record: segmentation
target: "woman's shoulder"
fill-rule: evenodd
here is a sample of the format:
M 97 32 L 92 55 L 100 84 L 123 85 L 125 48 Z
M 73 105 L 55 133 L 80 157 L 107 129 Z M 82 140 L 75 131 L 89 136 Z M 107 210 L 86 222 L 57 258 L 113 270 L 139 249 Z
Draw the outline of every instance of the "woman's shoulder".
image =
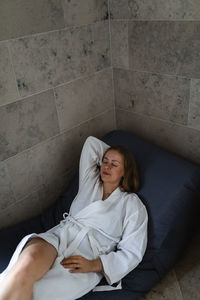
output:
M 131 193 L 123 192 L 123 196 L 125 205 L 126 206 L 126 210 L 130 212 L 131 210 L 133 213 L 136 212 L 138 210 L 144 210 L 142 209 L 146 210 L 146 208 L 139 196 L 135 193 Z

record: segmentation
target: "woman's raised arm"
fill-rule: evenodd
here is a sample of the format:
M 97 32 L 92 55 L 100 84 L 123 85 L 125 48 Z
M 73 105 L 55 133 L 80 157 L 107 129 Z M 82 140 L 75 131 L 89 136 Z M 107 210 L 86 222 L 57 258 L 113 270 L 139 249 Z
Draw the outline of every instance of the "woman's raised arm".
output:
M 79 189 L 82 184 L 83 184 L 85 179 L 89 176 L 95 175 L 98 170 L 97 171 L 97 166 L 100 166 L 102 158 L 104 153 L 109 147 L 107 144 L 100 140 L 92 136 L 89 136 L 86 140 L 83 146 L 80 159 L 79 168 Z

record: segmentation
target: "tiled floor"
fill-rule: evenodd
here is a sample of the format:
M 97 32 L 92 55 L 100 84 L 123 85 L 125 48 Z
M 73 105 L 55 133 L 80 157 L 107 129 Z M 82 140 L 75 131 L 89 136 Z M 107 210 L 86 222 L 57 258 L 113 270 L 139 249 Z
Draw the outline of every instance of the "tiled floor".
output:
M 161 282 L 154 287 L 145 297 L 141 298 L 141 300 L 200 300 L 200 231 L 193 239 L 188 246 L 179 262 L 176 265 L 173 270 L 170 271 Z

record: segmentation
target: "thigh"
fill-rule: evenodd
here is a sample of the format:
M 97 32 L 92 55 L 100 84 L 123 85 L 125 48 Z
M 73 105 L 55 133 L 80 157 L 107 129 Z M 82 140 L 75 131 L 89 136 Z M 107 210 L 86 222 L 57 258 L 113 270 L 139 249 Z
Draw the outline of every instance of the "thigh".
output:
M 37 280 L 41 278 L 52 266 L 57 256 L 57 251 L 55 247 L 43 239 L 41 238 L 35 237 L 37 238 L 32 238 L 24 247 L 19 257 L 17 265 L 23 268 L 23 267 L 27 269 L 29 274 L 35 278 L 35 280 Z

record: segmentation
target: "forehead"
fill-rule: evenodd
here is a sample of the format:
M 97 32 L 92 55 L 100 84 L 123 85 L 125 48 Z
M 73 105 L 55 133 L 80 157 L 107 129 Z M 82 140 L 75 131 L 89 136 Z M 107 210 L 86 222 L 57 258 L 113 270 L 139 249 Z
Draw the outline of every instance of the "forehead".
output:
M 114 150 L 110 149 L 112 150 L 107 150 L 109 151 L 105 154 L 104 158 L 106 158 L 112 160 L 118 160 L 119 162 L 123 162 L 123 155 L 118 152 L 119 151 Z

